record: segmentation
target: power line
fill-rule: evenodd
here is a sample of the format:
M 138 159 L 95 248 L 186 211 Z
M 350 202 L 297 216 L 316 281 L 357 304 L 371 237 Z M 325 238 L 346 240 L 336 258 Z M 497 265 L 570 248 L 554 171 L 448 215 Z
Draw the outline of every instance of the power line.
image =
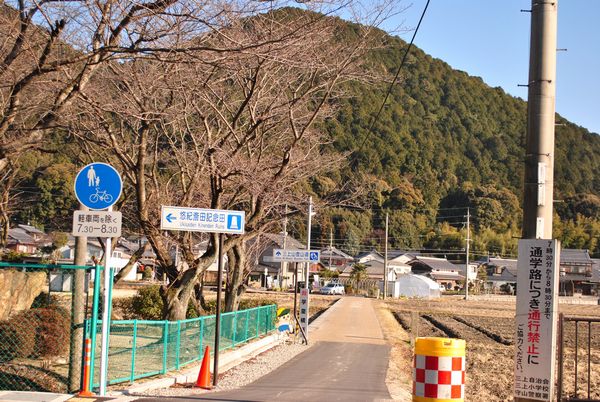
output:
M 406 61 L 408 55 L 413 45 L 414 40 L 419 29 L 422 21 L 425 15 L 431 0 L 427 0 L 427 2 L 424 8 L 416 28 L 413 34 L 410 42 L 405 52 L 399 67 L 394 78 L 392 82 L 389 86 L 385 97 L 376 115 L 372 120 L 369 129 L 366 134 L 364 139 L 358 150 L 353 153 L 355 155 L 362 150 L 366 142 L 372 133 L 375 123 L 379 118 L 391 93 L 393 87 L 398 79 L 400 72 Z

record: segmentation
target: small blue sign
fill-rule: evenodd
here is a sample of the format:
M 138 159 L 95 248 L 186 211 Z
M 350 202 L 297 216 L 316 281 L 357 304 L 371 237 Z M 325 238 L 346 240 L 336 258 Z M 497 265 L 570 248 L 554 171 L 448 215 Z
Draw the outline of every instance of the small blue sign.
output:
M 241 216 L 239 215 L 228 215 L 227 218 L 227 229 L 230 230 L 235 231 L 240 229 L 241 227 Z
M 122 180 L 120 174 L 112 166 L 105 163 L 93 163 L 86 166 L 80 170 L 75 179 L 74 188 L 75 194 L 80 203 L 93 210 L 101 210 L 109 208 L 116 203 L 120 196 L 122 191 Z
M 312 262 L 320 261 L 319 260 L 319 253 L 317 252 L 310 252 L 309 260 Z

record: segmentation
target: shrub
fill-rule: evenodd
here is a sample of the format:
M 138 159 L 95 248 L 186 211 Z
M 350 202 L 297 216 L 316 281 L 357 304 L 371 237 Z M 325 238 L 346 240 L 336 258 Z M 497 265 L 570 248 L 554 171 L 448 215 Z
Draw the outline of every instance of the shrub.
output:
M 24 358 L 28 357 L 34 353 L 35 343 L 35 326 L 32 326 L 30 322 L 19 317 L 14 317 L 7 321 L 0 322 L 0 362 L 10 361 L 16 358 Z
M 277 302 L 271 299 L 265 298 L 261 298 L 259 299 L 243 299 L 241 300 L 239 305 L 239 309 L 242 310 L 268 305 L 277 304 Z
M 145 266 L 145 267 L 142 274 L 142 279 L 145 280 L 151 280 L 153 275 L 153 271 L 152 267 L 148 266 Z
M 160 285 L 151 285 L 139 289 L 136 295 L 131 300 L 131 312 L 135 318 L 149 320 L 163 320 L 163 310 L 164 304 L 160 292 Z M 186 314 L 186 318 L 194 318 L 199 317 L 192 302 L 188 303 Z
M 135 296 L 131 300 L 131 310 L 134 316 L 139 319 L 154 320 L 163 320 L 163 301 L 160 292 L 160 285 L 153 285 L 141 288 Z M 266 305 L 277 304 L 274 300 L 266 298 L 260 298 L 256 299 L 241 299 L 239 309 L 247 309 Z M 216 300 L 206 300 L 202 307 L 205 315 L 214 315 L 216 312 Z M 197 318 L 198 314 L 192 302 L 189 302 L 186 314 L 186 318 Z M 223 298 L 222 307 L 224 310 L 225 303 Z
M 148 320 L 161 320 L 163 317 L 163 301 L 160 292 L 160 285 L 153 285 L 144 287 L 138 290 L 137 294 L 132 299 L 132 309 L 137 318 Z
M 33 309 L 28 311 L 27 313 L 33 314 L 37 323 L 35 340 L 37 347 L 35 351 L 37 355 L 44 357 L 64 356 L 69 352 L 70 332 L 70 317 L 67 311 L 58 307 L 48 307 L 50 308 Z

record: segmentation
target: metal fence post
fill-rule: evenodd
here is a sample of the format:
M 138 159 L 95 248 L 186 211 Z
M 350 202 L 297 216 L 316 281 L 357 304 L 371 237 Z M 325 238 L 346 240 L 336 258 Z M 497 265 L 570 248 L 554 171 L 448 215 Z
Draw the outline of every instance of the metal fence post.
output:
M 176 349 L 176 360 L 175 367 L 176 365 L 176 370 L 179 370 L 180 366 L 180 352 L 181 332 L 181 321 L 177 321 L 177 328 Z
M 135 361 L 136 355 L 137 333 L 137 320 L 134 320 L 133 336 L 132 345 L 132 352 L 131 371 L 130 382 L 133 382 L 135 379 Z
M 256 337 L 259 337 L 260 333 L 260 307 L 257 308 L 256 332 Z
M 237 342 L 236 341 L 237 332 L 238 318 L 238 311 L 236 311 L 234 312 L 233 323 L 233 331 L 232 342 L 232 346 L 235 346 Z
M 249 317 L 250 313 L 249 315 L 250 309 L 246 310 L 245 328 L 244 339 L 245 341 L 248 340 L 248 335 Z
M 204 317 L 201 317 L 200 321 L 199 334 L 199 348 L 198 359 L 199 361 L 202 357 L 203 342 L 204 328 Z
M 163 337 L 163 367 L 162 374 L 165 374 L 167 371 L 167 358 L 168 340 L 168 336 L 169 322 L 165 320 L 164 322 Z

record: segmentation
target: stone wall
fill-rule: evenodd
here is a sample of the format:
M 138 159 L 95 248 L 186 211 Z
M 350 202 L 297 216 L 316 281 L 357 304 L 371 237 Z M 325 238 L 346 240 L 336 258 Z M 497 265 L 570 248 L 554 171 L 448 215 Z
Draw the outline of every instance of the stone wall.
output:
M 16 313 L 30 308 L 35 298 L 43 291 L 47 281 L 47 273 L 38 271 L 36 272 L 22 272 L 10 269 L 2 269 L 0 272 L 0 320 L 5 320 Z

